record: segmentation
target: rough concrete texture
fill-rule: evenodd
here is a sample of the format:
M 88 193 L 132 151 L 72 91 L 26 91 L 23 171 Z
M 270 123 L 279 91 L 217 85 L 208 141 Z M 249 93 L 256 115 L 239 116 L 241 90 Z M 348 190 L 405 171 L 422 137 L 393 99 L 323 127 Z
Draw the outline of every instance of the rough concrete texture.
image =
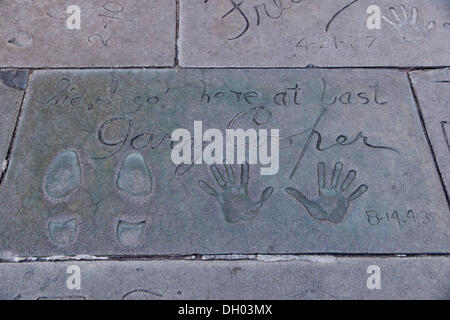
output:
M 450 94 L 450 69 L 442 69 L 444 70 L 424 71 L 411 72 L 411 77 L 418 100 L 425 125 L 438 164 L 448 193 L 450 189 Z
M 449 64 L 450 38 L 450 2 L 446 0 L 425 1 L 421 0 L 405 0 L 401 2 L 389 0 L 323 0 L 319 1 L 309 0 L 244 0 L 198 1 L 180 0 L 180 37 L 179 41 L 180 65 L 187 67 L 304 67 L 310 64 L 323 67 L 344 66 L 445 66 Z M 380 29 L 369 29 L 367 21 L 380 17 Z
M 4 0 L 0 6 L 0 67 L 70 67 L 169 66 L 173 65 L 175 56 L 175 0 L 136 0 L 118 1 L 96 0 L 90 1 L 20 0 Z M 67 11 L 73 5 L 80 7 L 80 29 L 68 29 L 75 22 L 72 18 L 74 11 Z
M 126 300 L 185 299 L 203 300 L 208 299 L 230 300 L 241 299 L 287 299 L 291 300 L 310 299 L 449 299 L 450 265 L 450 258 L 442 257 L 396 258 L 339 258 L 328 256 L 303 256 L 290 261 L 263 262 L 259 261 L 131 261 L 124 262 L 113 261 L 80 262 L 76 261 L 53 263 L 55 262 L 23 263 L 16 264 L 4 263 L 0 264 L 0 299 L 122 299 Z M 74 265 L 79 266 L 81 276 L 81 290 L 68 290 L 66 283 L 74 271 L 67 268 Z M 367 283 L 377 266 L 380 273 L 380 289 L 369 290 Z
M 448 204 L 420 120 L 406 74 L 402 71 L 356 70 L 158 70 L 73 71 L 35 71 L 29 89 L 10 164 L 1 193 L 0 226 L 2 256 L 40 256 L 84 254 L 97 255 L 269 253 L 448 253 L 450 248 Z M 272 175 L 263 175 L 261 162 L 249 166 L 233 164 L 234 178 L 227 174 L 222 165 L 210 168 L 205 164 L 175 166 L 173 162 L 170 137 L 175 129 L 184 128 L 193 133 L 194 121 L 202 120 L 203 131 L 209 128 L 280 129 L 279 171 Z

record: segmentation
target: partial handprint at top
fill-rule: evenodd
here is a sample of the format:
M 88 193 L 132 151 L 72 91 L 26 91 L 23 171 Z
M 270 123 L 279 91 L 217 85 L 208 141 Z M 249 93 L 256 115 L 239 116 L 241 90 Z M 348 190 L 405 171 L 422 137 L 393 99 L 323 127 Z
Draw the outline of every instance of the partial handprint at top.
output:
M 351 185 L 356 177 L 356 171 L 350 170 L 347 174 L 339 189 L 338 186 L 343 164 L 339 162 L 335 164 L 330 187 L 327 187 L 325 183 L 325 164 L 319 161 L 317 169 L 319 193 L 319 197 L 310 200 L 302 193 L 298 190 L 293 188 L 286 188 L 285 191 L 290 195 L 300 202 L 314 219 L 336 223 L 342 222 L 350 206 L 350 202 L 355 200 L 362 196 L 368 189 L 367 185 L 360 185 L 354 192 L 349 195 L 345 195 L 344 193 Z
M 236 181 L 233 168 L 230 164 L 225 164 L 226 177 L 225 178 L 215 164 L 209 167 L 217 183 L 221 188 L 220 192 L 217 191 L 203 180 L 199 180 L 198 183 L 202 190 L 211 195 L 217 198 L 223 213 L 226 221 L 230 223 L 234 223 L 241 220 L 250 220 L 256 217 L 264 203 L 273 193 L 273 187 L 267 187 L 262 193 L 260 200 L 256 202 L 251 200 L 248 193 L 249 171 L 249 165 L 247 162 L 241 165 L 240 184 Z
M 446 28 L 447 31 L 450 32 L 450 22 L 446 22 L 443 24 L 444 28 Z
M 435 21 L 431 20 L 424 26 L 417 24 L 418 18 L 418 9 L 413 6 L 411 20 L 408 16 L 408 14 L 404 5 L 399 5 L 402 12 L 402 18 L 397 14 L 397 10 L 393 7 L 389 7 L 391 12 L 396 21 L 390 21 L 387 17 L 383 15 L 382 17 L 384 20 L 395 28 L 401 38 L 409 42 L 421 40 L 428 36 L 433 29 L 435 25 Z

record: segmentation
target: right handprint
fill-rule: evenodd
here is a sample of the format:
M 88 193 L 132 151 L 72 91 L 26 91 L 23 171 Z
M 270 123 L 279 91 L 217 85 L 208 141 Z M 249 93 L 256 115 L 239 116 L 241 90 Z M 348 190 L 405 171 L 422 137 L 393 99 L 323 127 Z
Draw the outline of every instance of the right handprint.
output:
M 433 29 L 436 23 L 432 20 L 428 22 L 425 26 L 418 24 L 418 8 L 414 7 L 412 9 L 412 15 L 409 19 L 407 11 L 404 5 L 400 5 L 400 10 L 402 11 L 401 18 L 394 7 L 390 7 L 390 10 L 395 21 L 392 21 L 385 16 L 381 16 L 384 20 L 395 28 L 401 38 L 408 42 L 416 41 L 424 39 Z
M 340 178 L 343 165 L 340 161 L 336 163 L 333 172 L 330 186 L 326 186 L 325 179 L 325 164 L 319 161 L 317 169 L 319 196 L 313 199 L 307 198 L 303 193 L 296 189 L 292 188 L 286 188 L 285 191 L 294 198 L 300 202 L 314 219 L 336 223 L 342 222 L 349 208 L 351 202 L 362 196 L 368 189 L 367 185 L 363 184 L 358 187 L 355 191 L 349 194 L 346 192 L 349 188 L 355 179 L 357 174 L 353 169 L 349 171 L 338 188 Z

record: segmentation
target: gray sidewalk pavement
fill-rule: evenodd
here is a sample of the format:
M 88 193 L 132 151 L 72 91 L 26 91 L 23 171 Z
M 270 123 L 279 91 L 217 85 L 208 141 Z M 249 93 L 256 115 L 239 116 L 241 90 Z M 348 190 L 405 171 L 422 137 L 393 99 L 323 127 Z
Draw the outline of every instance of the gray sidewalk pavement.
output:
M 450 279 L 448 271 L 450 267 L 450 259 L 446 257 L 386 258 L 350 258 L 326 256 L 304 256 L 300 258 L 287 257 L 259 256 L 257 260 L 223 261 L 194 260 L 158 261 L 107 261 L 85 262 L 78 261 L 62 262 L 37 262 L 13 264 L 2 264 L 2 281 L 0 285 L 0 299 L 88 299 L 159 300 L 169 299 L 222 300 L 259 299 L 283 300 L 318 299 L 450 299 L 449 284 Z M 368 290 L 367 283 L 373 266 L 379 266 L 381 275 L 381 288 L 376 290 Z M 69 290 L 67 284 L 73 272 L 74 265 L 81 275 L 79 290 Z
M 299 1 L 295 0 L 273 1 L 269 0 L 223 1 L 182 1 L 180 13 L 180 65 L 192 67 L 304 67 L 311 65 L 323 67 L 394 66 L 447 66 L 448 62 L 450 28 L 448 24 L 450 20 L 450 3 L 446 0 L 408 0 L 402 1 L 380 0 L 376 1 L 368 0 L 345 1 L 327 0 L 316 1 L 312 0 Z M 373 13 L 378 11 L 372 7 L 376 4 L 381 11 L 380 29 L 368 29 L 367 24 L 368 12 Z
M 58 1 L 0 0 L 0 299 L 74 298 L 91 299 L 354 299 L 450 299 L 450 208 L 449 203 L 450 171 L 450 1 L 442 0 L 369 1 L 365 0 L 282 0 Z M 83 281 L 81 290 L 67 289 L 68 266 L 80 267 Z M 381 269 L 382 289 L 369 290 L 369 266 Z M 209 165 L 238 157 L 241 151 L 248 163 Z M 236 134 L 236 142 L 227 134 Z
M 0 67 L 24 67 L 43 68 L 66 67 L 97 67 L 101 66 L 122 67 L 157 66 L 172 66 L 175 58 L 175 20 L 176 16 L 175 1 L 141 0 L 128 0 L 124 2 L 100 0 L 88 1 L 54 1 L 50 0 L 40 1 L 22 1 L 9 0 L 1 2 L 0 11 L 0 20 L 2 24 L 0 31 Z M 73 5 L 78 5 L 80 9 L 80 29 L 69 29 L 67 25 L 69 16 L 66 9 Z

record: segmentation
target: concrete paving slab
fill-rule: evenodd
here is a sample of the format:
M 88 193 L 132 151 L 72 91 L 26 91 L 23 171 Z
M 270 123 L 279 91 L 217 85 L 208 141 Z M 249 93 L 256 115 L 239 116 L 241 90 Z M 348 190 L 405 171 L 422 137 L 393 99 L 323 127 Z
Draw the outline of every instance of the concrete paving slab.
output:
M 450 69 L 442 69 L 444 70 L 424 71 L 416 71 L 411 73 L 411 77 L 416 93 L 427 131 L 443 178 L 448 193 L 450 189 L 450 96 Z
M 174 65 L 176 17 L 175 1 L 140 0 L 116 1 L 103 0 L 85 1 L 63 1 L 45 0 L 41 1 L 21 0 L 4 0 L 0 7 L 0 66 L 13 67 L 82 67 L 169 66 Z M 80 16 L 79 29 L 71 29 L 76 26 L 78 12 Z
M 23 96 L 28 83 L 28 70 L 0 70 L 0 115 L 1 113 L 0 122 L 0 162 L 1 164 L 0 177 L 7 165 L 6 159 L 8 151 L 10 145 Z
M 323 256 L 315 257 L 302 257 L 292 261 L 263 262 L 259 261 L 137 261 L 117 262 L 107 261 L 87 262 L 71 261 L 67 262 L 9 263 L 0 263 L 0 299 L 113 299 L 136 300 L 176 299 L 192 299 L 196 300 L 217 299 L 223 300 L 230 299 L 275 299 L 292 300 L 317 299 L 450 299 L 450 257 L 394 258 L 339 258 Z M 79 271 L 80 277 L 80 289 L 69 290 L 66 282 L 75 285 L 74 275 Z M 380 280 L 376 283 L 374 276 L 380 274 Z M 377 283 L 381 289 L 373 289 Z
M 420 120 L 406 73 L 393 70 L 313 70 L 191 70 L 37 71 L 33 74 L 8 171 L 0 195 L 0 246 L 1 256 L 106 255 L 145 255 L 259 253 L 449 253 L 449 208 Z M 208 158 L 217 155 L 216 161 L 221 162 L 228 149 L 233 157 L 241 142 L 229 143 L 231 137 L 221 136 L 227 130 L 243 129 L 260 137 L 258 155 L 248 167 L 244 164 L 208 166 Z M 178 128 L 191 135 L 182 143 L 169 140 Z M 183 146 L 187 155 L 194 149 L 186 164 L 177 165 L 174 161 Z M 199 132 L 214 138 L 217 144 L 202 143 Z M 199 136 L 194 147 L 187 143 L 195 136 Z M 195 154 L 204 145 L 203 155 Z M 202 121 L 200 130 L 194 121 Z
M 309 0 L 199 0 L 195 1 L 180 0 L 180 34 L 179 41 L 180 65 L 190 67 L 304 67 L 310 65 L 325 67 L 344 66 L 448 66 L 450 59 L 450 3 L 446 0 L 425 1 L 415 0 L 405 0 L 401 2 L 389 0 L 323 0 L 319 1 Z

